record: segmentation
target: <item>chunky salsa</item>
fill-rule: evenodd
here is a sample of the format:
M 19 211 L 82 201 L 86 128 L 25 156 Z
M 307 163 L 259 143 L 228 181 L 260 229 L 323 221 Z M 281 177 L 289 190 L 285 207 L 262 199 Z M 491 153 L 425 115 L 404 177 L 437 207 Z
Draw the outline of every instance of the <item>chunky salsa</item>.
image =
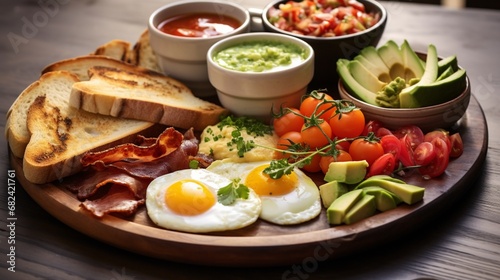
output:
M 208 13 L 192 13 L 167 19 L 159 24 L 158 29 L 165 33 L 178 36 L 187 37 L 208 37 L 226 34 L 238 28 L 242 23 L 236 19 L 231 17 Z
M 330 37 L 346 35 L 362 31 L 376 24 L 380 18 L 380 14 L 371 13 L 367 13 L 363 4 L 354 0 L 307 0 L 299 2 L 293 1 L 288 1 L 270 9 L 267 16 L 270 22 L 276 27 L 283 30 L 297 34 L 318 37 Z

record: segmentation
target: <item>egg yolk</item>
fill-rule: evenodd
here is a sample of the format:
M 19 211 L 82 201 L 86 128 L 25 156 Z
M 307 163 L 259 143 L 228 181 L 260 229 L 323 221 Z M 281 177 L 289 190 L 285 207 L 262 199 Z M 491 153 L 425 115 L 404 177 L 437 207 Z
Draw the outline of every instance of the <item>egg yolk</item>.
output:
M 246 186 L 253 189 L 258 195 L 283 195 L 289 193 L 294 190 L 297 184 L 298 180 L 296 173 L 292 172 L 291 174 L 284 174 L 281 178 L 277 179 L 270 178 L 268 174 L 264 173 L 263 170 L 269 166 L 267 165 L 263 165 L 253 169 L 248 175 L 245 182 Z
M 187 216 L 192 216 L 202 214 L 212 207 L 216 202 L 216 198 L 208 188 L 202 183 L 195 180 L 187 179 L 185 180 L 181 180 L 174 183 L 166 190 L 165 197 L 165 201 L 168 207 L 174 212 L 180 215 Z

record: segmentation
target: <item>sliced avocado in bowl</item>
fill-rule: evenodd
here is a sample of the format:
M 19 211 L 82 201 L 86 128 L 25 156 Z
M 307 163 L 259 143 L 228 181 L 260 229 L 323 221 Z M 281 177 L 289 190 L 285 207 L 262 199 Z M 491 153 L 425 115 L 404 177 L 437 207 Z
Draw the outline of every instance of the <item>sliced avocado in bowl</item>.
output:
M 390 40 L 377 49 L 379 55 L 389 69 L 389 74 L 392 80 L 396 79 L 398 77 L 404 77 L 404 73 L 405 69 L 403 58 L 400 50 L 398 45 L 392 40 Z
M 459 96 L 466 89 L 467 79 L 465 71 L 458 66 L 457 57 L 452 55 L 440 60 L 435 46 L 430 44 L 424 61 L 411 47 L 406 39 L 399 48 L 395 41 L 390 40 L 377 49 L 370 47 L 364 49 L 351 61 L 342 59 L 337 62 L 337 69 L 343 86 L 350 94 L 365 102 L 378 107 L 399 108 L 412 108 L 436 105 L 449 101 Z

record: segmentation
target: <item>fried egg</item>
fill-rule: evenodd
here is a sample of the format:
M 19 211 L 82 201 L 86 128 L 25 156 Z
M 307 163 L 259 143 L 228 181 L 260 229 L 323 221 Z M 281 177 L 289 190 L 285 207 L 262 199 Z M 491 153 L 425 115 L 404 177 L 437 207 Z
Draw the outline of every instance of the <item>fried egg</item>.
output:
M 261 211 L 261 200 L 252 189 L 247 199 L 239 198 L 231 205 L 223 205 L 217 201 L 217 193 L 219 189 L 233 182 L 227 178 L 203 169 L 186 169 L 167 174 L 154 179 L 147 188 L 146 199 L 147 212 L 152 221 L 159 226 L 168 229 L 180 231 L 197 233 L 221 231 L 238 229 L 254 223 L 258 218 Z
M 214 162 L 206 169 L 230 179 L 240 178 L 242 183 L 254 190 L 261 199 L 262 203 L 261 219 L 276 224 L 285 225 L 298 224 L 312 219 L 319 215 L 321 208 L 320 196 L 318 188 L 314 182 L 305 174 L 300 170 L 296 168 L 291 174 L 285 175 L 279 179 L 272 179 L 268 175 L 263 173 L 264 169 L 270 165 L 269 161 L 252 162 L 240 163 L 229 160 L 219 160 Z

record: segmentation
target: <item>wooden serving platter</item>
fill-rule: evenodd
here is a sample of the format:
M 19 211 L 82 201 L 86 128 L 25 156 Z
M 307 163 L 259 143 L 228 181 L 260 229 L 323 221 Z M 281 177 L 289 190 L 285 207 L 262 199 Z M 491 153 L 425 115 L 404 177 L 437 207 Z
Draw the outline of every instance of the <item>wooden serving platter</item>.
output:
M 345 256 L 403 235 L 416 228 L 425 221 L 432 218 L 432 214 L 446 207 L 448 203 L 474 185 L 474 179 L 479 174 L 487 152 L 488 136 L 486 121 L 482 109 L 473 95 L 467 112 L 452 130 L 460 132 L 466 149 L 460 158 L 452 160 L 442 177 L 426 181 L 416 174 L 404 179 L 409 183 L 425 187 L 425 195 L 422 202 L 411 206 L 401 205 L 395 209 L 381 213 L 352 225 L 330 226 L 326 220 L 326 214 L 324 209 L 319 217 L 306 223 L 293 226 L 279 226 L 260 221 L 244 229 L 212 234 L 194 234 L 171 231 L 155 226 L 148 217 L 144 205 L 131 219 L 108 215 L 101 219 L 96 218 L 86 211 L 80 208 L 80 203 L 73 194 L 52 184 L 35 185 L 27 181 L 22 174 L 22 160 L 10 154 L 11 164 L 16 171 L 19 182 L 31 197 L 47 212 L 67 225 L 93 238 L 123 249 L 156 258 L 180 262 L 208 265 L 227 266 L 264 266 L 297 264 L 310 260 L 322 261 L 327 259 Z

